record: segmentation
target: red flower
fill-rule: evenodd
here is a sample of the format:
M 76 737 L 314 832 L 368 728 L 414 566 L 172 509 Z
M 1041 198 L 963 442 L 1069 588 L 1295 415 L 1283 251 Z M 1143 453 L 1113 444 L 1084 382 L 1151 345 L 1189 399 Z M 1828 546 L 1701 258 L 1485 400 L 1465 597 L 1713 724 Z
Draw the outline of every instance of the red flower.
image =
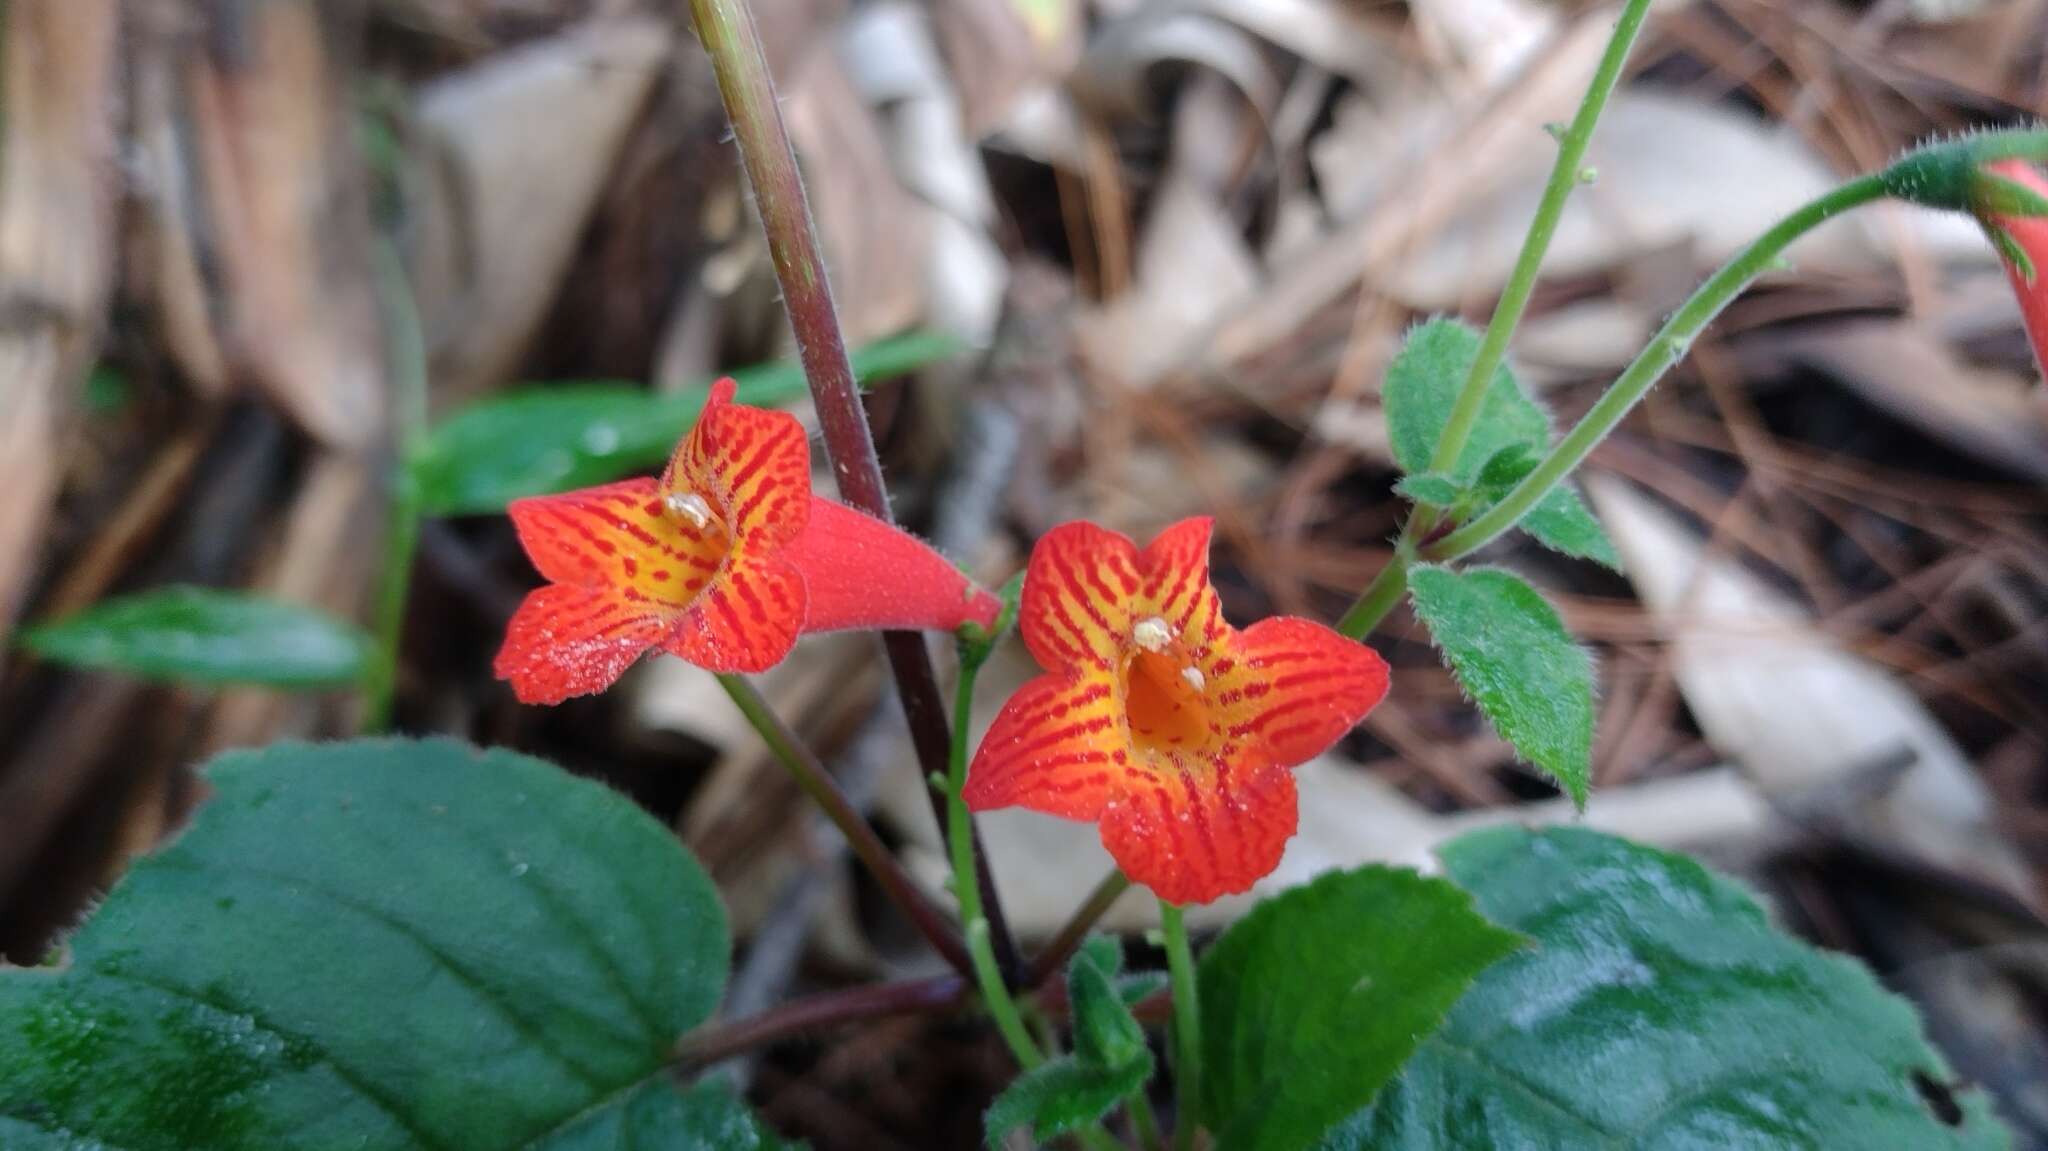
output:
M 2024 254 L 2033 265 L 2024 269 L 2008 255 L 2004 260 L 2006 271 L 2018 301 L 2038 366 L 2048 373 L 2048 216 L 1993 216 L 1984 221 L 1988 227 L 2002 231 L 2014 247 Z M 2029 162 L 2019 159 L 2009 159 L 1985 165 L 1988 170 L 2033 192 L 2048 196 L 2048 180 Z
M 1211 520 L 1197 517 L 1169 527 L 1141 552 L 1123 535 L 1081 521 L 1060 526 L 1040 539 L 1030 559 L 1019 616 L 1021 636 L 1046 674 L 1025 685 L 1002 709 L 973 761 L 964 797 L 974 811 L 1017 805 L 1069 819 L 1100 820 L 1103 843 L 1127 875 L 1173 904 L 1199 903 L 1245 890 L 1276 867 L 1299 818 L 1291 768 L 1324 751 L 1376 705 L 1389 687 L 1387 666 L 1373 650 L 1308 620 L 1276 616 L 1239 631 L 1225 622 L 1207 570 Z
M 660 476 L 513 502 L 508 511 L 531 561 L 551 583 L 530 593 L 511 621 L 494 669 L 526 703 L 553 703 L 608 688 L 645 650 L 657 646 L 714 672 L 757 672 L 780 662 L 801 632 L 859 628 L 953 629 L 969 619 L 988 625 L 1000 605 L 927 545 L 888 524 L 810 493 L 809 447 L 801 424 L 788 413 L 735 405 L 733 380 L 715 383 L 702 414 Z

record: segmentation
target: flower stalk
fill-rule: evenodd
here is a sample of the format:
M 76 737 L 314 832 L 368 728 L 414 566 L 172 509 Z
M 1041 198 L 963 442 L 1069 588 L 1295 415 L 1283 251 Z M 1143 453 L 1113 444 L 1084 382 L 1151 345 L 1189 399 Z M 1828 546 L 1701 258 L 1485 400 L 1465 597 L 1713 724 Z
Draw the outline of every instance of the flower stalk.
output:
M 810 799 L 827 815 L 848 841 L 849 847 L 937 952 L 964 977 L 973 973 L 972 958 L 941 912 L 910 879 L 892 853 L 808 748 L 782 721 L 751 681 L 737 674 L 720 674 L 717 678 L 721 686 Z
M 1179 1104 L 1174 1143 L 1175 1151 L 1191 1151 L 1194 1145 L 1200 1102 L 1201 1055 L 1200 1012 L 1192 953 L 1181 908 L 1162 899 L 1160 909 L 1172 997 L 1175 1086 Z
M 402 633 L 424 508 L 412 466 L 427 427 L 428 375 L 425 341 L 417 308 L 402 258 L 394 245 L 380 237 L 372 251 L 379 298 L 383 305 L 388 363 L 394 386 L 394 461 L 390 473 L 391 496 L 375 606 L 375 651 L 364 681 L 363 732 L 381 732 L 390 726 L 394 705 Z
M 710 59 L 765 230 L 771 257 L 818 415 L 837 488 L 848 504 L 888 523 L 894 523 L 879 462 L 848 356 L 795 154 L 783 120 L 759 34 L 745 0 L 689 0 L 693 21 Z M 944 705 L 927 646 L 915 632 L 884 632 L 883 643 L 896 680 L 920 765 L 928 776 L 945 771 L 950 742 Z M 1004 918 L 970 819 L 971 853 L 995 951 L 1007 977 L 1021 974 L 1015 945 Z M 931 801 L 942 832 L 951 835 L 944 798 L 935 794 Z

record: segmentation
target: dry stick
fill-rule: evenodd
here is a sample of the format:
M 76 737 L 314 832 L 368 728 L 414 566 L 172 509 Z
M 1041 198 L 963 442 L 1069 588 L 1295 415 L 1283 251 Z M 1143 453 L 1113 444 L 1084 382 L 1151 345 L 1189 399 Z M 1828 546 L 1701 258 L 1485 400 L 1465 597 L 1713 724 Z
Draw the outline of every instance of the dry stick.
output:
M 860 858 L 888 894 L 945 960 L 962 974 L 972 973 L 971 958 L 945 915 L 912 882 L 902 866 L 802 740 L 787 727 L 752 682 L 740 675 L 722 674 L 716 678 L 812 801 L 828 815 L 846 838 L 852 851 Z
M 970 985 L 956 974 L 902 982 L 866 985 L 800 999 L 748 1018 L 704 1028 L 688 1035 L 675 1050 L 676 1063 L 687 1068 L 701 1068 L 786 1038 L 840 1024 L 902 1015 L 929 1013 L 958 1003 Z
M 689 0 L 694 23 L 711 61 L 765 230 L 771 256 L 819 419 L 837 488 L 848 504 L 893 524 L 887 490 L 848 356 L 791 141 L 784 124 L 758 31 L 745 0 Z M 946 773 L 950 738 L 944 703 L 928 649 L 919 633 L 885 632 L 882 639 L 896 680 L 922 773 L 928 778 Z M 1020 974 L 1016 948 L 990 878 L 980 838 L 970 823 L 978 886 L 999 964 L 1010 981 Z M 944 797 L 934 792 L 929 798 L 943 837 L 947 824 Z

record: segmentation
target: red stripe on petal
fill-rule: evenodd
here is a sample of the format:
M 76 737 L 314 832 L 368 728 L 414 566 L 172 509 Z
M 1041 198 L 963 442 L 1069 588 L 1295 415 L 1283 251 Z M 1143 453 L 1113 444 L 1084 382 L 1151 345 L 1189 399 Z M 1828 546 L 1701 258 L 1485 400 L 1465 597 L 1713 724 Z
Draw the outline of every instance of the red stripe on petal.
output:
M 1124 782 L 1134 777 L 1130 767 L 1116 758 L 1121 746 L 1110 695 L 1099 682 L 1048 674 L 1030 681 L 1006 703 L 977 749 L 963 794 L 970 809 L 981 811 L 1018 806 L 1066 818 L 1093 819 Z M 1051 727 L 1042 717 L 1058 714 L 1066 721 Z
M 553 584 L 530 593 L 508 624 L 506 641 L 494 661 L 494 674 L 510 682 L 522 703 L 555 704 L 572 697 L 599 692 L 610 686 L 668 627 L 663 615 L 634 611 L 598 591 Z
M 1259 622 L 1238 635 L 1237 647 L 1243 665 L 1220 683 L 1219 699 L 1235 691 L 1237 699 L 1228 706 L 1231 738 L 1255 738 L 1272 760 L 1287 765 L 1298 764 L 1323 752 L 1378 704 L 1388 690 L 1388 668 L 1376 652 L 1309 620 L 1276 616 Z

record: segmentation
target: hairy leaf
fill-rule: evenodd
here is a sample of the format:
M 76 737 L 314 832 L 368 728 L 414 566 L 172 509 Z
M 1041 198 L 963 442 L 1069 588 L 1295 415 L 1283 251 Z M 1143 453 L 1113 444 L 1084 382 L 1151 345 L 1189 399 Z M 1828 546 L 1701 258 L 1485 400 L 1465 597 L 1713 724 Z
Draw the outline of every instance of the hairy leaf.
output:
M 1797 1151 L 1992 1151 L 2009 1145 L 1983 1092 L 1963 1088 L 1925 1039 L 1910 1004 L 1886 992 L 1859 963 L 1814 949 L 1774 928 L 1748 892 L 1687 858 L 1581 829 L 1530 831 L 1505 827 L 1466 835 L 1441 852 L 1448 875 L 1473 893 L 1489 918 L 1532 935 L 1537 944 L 1487 971 L 1377 1102 L 1322 1145 L 1329 1151 L 1465 1151 L 1470 1148 Z
M 1460 570 L 1422 565 L 1410 573 L 1410 592 L 1415 610 L 1462 685 L 1496 729 L 1524 758 L 1551 776 L 1583 807 L 1590 782 L 1590 762 L 1594 725 L 1594 673 L 1590 655 L 1572 639 L 1557 614 L 1535 589 L 1509 571 L 1483 568 Z

